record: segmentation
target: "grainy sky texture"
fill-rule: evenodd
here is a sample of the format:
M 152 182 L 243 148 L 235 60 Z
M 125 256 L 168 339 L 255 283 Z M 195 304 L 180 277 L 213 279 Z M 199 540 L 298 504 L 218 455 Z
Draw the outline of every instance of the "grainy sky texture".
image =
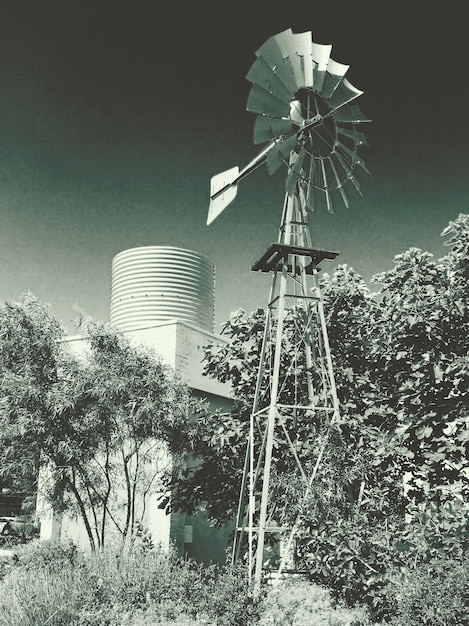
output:
M 75 305 L 97 319 L 108 319 L 112 257 L 123 249 L 144 245 L 175 245 L 206 253 L 217 266 L 216 327 L 239 307 L 251 310 L 266 303 L 270 278 L 250 273 L 250 265 L 276 237 L 283 200 L 283 169 L 271 178 L 263 168 L 240 184 L 236 201 L 209 227 L 205 226 L 211 176 L 235 165 L 244 166 L 259 150 L 252 142 L 253 115 L 244 109 L 251 84 L 244 78 L 266 38 L 291 27 L 294 32 L 312 31 L 314 42 L 333 44 L 332 58 L 351 66 L 346 77 L 364 92 L 357 104 L 374 122 L 363 127 L 371 146 L 361 153 L 373 175 L 363 180 L 364 197 L 354 197 L 350 208 L 338 207 L 336 215 L 314 213 L 312 217 L 313 240 L 316 246 L 342 251 L 337 261 L 353 266 L 367 281 L 373 273 L 393 267 L 392 257 L 414 245 L 441 257 L 445 252 L 439 233 L 459 212 L 467 212 L 469 147 L 467 20 L 462 3 L 392 2 L 321 2 L 313 0 L 290 2 L 154 2 L 139 0 L 0 0 L 0 300 L 16 299 L 28 288 L 39 298 L 50 302 L 70 332 L 74 330 Z

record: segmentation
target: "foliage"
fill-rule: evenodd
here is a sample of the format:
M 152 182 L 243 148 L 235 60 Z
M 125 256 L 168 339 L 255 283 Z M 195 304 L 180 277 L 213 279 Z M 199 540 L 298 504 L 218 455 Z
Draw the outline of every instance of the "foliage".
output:
M 265 626 L 309 625 L 314 626 L 367 626 L 369 622 L 364 609 L 348 609 L 333 602 L 328 592 L 303 580 L 293 580 L 268 589 L 260 597 L 254 598 L 243 567 L 233 571 L 228 568 L 203 568 L 195 563 L 178 560 L 172 551 L 164 552 L 158 549 L 145 550 L 135 547 L 124 551 L 111 548 L 85 554 L 80 552 L 71 544 L 63 546 L 50 542 L 42 542 L 24 549 L 18 548 L 15 559 L 15 568 L 0 585 L 0 625 L 37 626 L 37 624 L 88 626 L 145 626 L 149 624 L 173 624 L 177 626 L 238 626 L 247 624 Z
M 80 557 L 78 550 L 73 542 L 39 541 L 36 540 L 14 551 L 12 559 L 13 564 L 23 570 L 28 571 L 35 570 L 60 569 L 70 565 L 77 565 Z
M 42 425 L 48 418 L 49 411 L 47 393 L 48 388 L 57 383 L 61 357 L 61 352 L 58 341 L 63 337 L 63 331 L 49 306 L 40 302 L 29 293 L 24 295 L 19 303 L 0 303 L 0 447 L 1 451 L 0 486 L 19 492 L 29 493 L 35 489 L 40 462 L 41 451 L 36 444 Z
M 448 626 L 460 626 L 469 622 L 469 569 L 467 560 L 459 561 L 452 559 L 440 559 L 433 560 L 426 564 L 411 569 L 395 580 L 389 591 L 396 599 L 396 615 L 391 622 L 392 626 Z
M 366 610 L 362 608 L 350 609 L 333 602 L 329 592 L 325 588 L 311 584 L 303 580 L 295 580 L 280 584 L 267 595 L 263 608 L 263 613 L 258 626 L 368 626 L 370 622 Z
M 398 462 L 408 473 L 409 496 L 419 501 L 430 500 L 443 501 L 457 493 L 462 497 L 467 497 L 468 461 L 466 451 L 468 432 L 469 335 L 467 331 L 469 320 L 468 292 L 462 290 L 460 272 L 464 270 L 464 262 L 455 251 L 459 249 L 457 242 L 451 240 L 454 250 L 437 264 L 429 254 L 413 248 L 396 258 L 396 267 L 391 271 L 374 278 L 382 284 L 382 308 L 380 341 L 374 345 L 373 352 L 377 367 L 377 380 L 393 418 L 394 438 L 388 452 L 394 464 Z M 469 229 L 468 219 L 460 219 L 456 224 Z
M 124 539 L 132 534 L 144 512 L 148 497 L 161 488 L 160 478 L 169 462 L 169 450 L 177 451 L 184 442 L 180 435 L 187 417 L 189 401 L 187 388 L 153 351 L 136 345 L 107 325 L 82 318 L 80 326 L 85 347 L 82 354 L 74 354 L 49 306 L 28 294 L 18 303 L 4 303 L 0 309 L 0 459 L 0 476 L 10 482 L 29 481 L 31 490 L 41 465 L 39 487 L 40 497 L 50 503 L 57 512 L 65 511 L 83 520 L 92 548 L 103 545 L 107 531 L 111 527 Z
M 34 626 L 45 623 L 55 626 L 70 624 L 78 626 L 120 626 L 126 624 L 168 623 L 187 624 L 210 624 L 221 626 L 258 623 L 261 600 L 254 598 L 244 571 L 231 572 L 224 568 L 205 568 L 192 562 L 179 560 L 172 551 L 165 552 L 159 549 L 144 550 L 136 546 L 124 550 L 111 548 L 85 554 L 78 552 L 70 546 L 61 547 L 52 543 L 43 542 L 27 550 L 19 550 L 15 558 L 16 566 L 0 584 L 0 626 L 14 624 L 21 626 Z
M 468 427 L 469 337 L 468 279 L 469 273 L 469 216 L 462 214 L 442 232 L 451 251 L 437 262 L 431 254 L 412 248 L 394 259 L 395 267 L 374 277 L 373 282 L 381 291 L 372 294 L 359 275 L 342 265 L 330 275 L 322 275 L 321 284 L 342 420 L 325 431 L 316 424 L 295 423 L 299 441 L 306 442 L 298 453 L 306 469 L 314 463 L 321 440 L 327 437 L 326 451 L 307 501 L 299 497 L 299 474 L 286 462 L 281 440 L 275 441 L 271 486 L 277 523 L 288 525 L 299 514 L 301 522 L 296 556 L 307 569 L 312 580 L 328 586 L 335 595 L 352 603 L 368 602 L 376 619 L 392 614 L 394 601 L 387 599 L 387 589 L 397 571 L 425 563 L 437 554 L 453 559 L 467 548 L 469 460 L 467 456 Z M 206 347 L 206 374 L 233 386 L 236 404 L 230 414 L 200 412 L 197 420 L 190 425 L 190 451 L 201 459 L 197 465 L 184 469 L 173 479 L 171 507 L 186 510 L 205 509 L 215 523 L 224 523 L 236 513 L 248 428 L 266 316 L 261 309 L 249 315 L 241 310 L 234 313 L 222 329 L 228 343 Z M 306 363 L 295 357 L 294 329 L 302 324 L 301 309 L 290 309 L 283 339 L 286 357 L 281 366 L 282 393 L 288 398 L 305 394 Z M 272 343 L 268 338 L 267 355 L 272 354 Z

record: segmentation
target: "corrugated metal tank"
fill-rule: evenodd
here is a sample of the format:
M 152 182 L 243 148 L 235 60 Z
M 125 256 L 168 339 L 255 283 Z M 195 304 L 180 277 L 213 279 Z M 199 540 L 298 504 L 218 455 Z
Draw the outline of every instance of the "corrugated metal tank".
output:
M 145 246 L 125 250 L 117 254 L 112 261 L 112 276 L 110 322 L 122 330 L 130 330 L 152 325 L 161 321 L 175 318 L 190 322 L 206 330 L 213 331 L 214 317 L 214 292 L 215 268 L 210 259 L 197 252 L 176 247 L 164 246 Z

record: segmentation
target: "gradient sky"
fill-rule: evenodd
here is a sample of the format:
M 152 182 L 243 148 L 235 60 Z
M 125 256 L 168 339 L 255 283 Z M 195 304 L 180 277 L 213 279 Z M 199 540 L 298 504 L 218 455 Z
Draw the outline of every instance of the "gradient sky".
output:
M 267 303 L 269 277 L 250 273 L 250 265 L 276 237 L 283 201 L 283 169 L 271 178 L 262 168 L 240 184 L 237 199 L 210 227 L 205 226 L 211 176 L 235 165 L 243 166 L 258 153 L 251 136 L 255 116 L 244 109 L 251 84 L 244 78 L 266 38 L 290 27 L 295 32 L 312 31 L 314 42 L 333 44 L 333 59 L 351 65 L 346 78 L 365 92 L 357 104 L 374 122 L 363 127 L 371 146 L 360 152 L 373 175 L 362 180 L 364 197 L 355 196 L 349 209 L 338 206 L 336 215 L 316 212 L 310 221 L 316 246 L 342 252 L 337 261 L 353 266 L 367 281 L 373 273 L 393 267 L 392 257 L 414 245 L 441 257 L 446 252 L 439 232 L 461 212 L 467 212 L 469 144 L 467 19 L 462 4 L 451 0 L 430 8 L 428 2 L 328 2 L 311 0 L 281 3 L 267 2 L 154 2 L 138 0 L 0 0 L 0 300 L 17 299 L 26 289 L 50 303 L 71 333 L 76 306 L 97 319 L 108 319 L 112 257 L 122 249 L 145 245 L 174 245 L 196 250 L 209 256 L 217 266 L 216 327 L 239 307 L 252 310 Z

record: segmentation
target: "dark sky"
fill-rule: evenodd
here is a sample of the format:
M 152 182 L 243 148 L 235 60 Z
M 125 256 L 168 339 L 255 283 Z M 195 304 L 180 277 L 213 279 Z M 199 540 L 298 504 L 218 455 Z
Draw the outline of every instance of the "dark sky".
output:
M 467 210 L 468 131 L 467 24 L 462 2 L 448 1 L 429 8 L 428 2 L 228 2 L 145 2 L 141 0 L 0 0 L 0 262 L 0 300 L 16 299 L 27 289 L 51 304 L 71 332 L 75 305 L 98 319 L 108 319 L 112 257 L 121 250 L 139 245 L 173 245 L 193 249 L 210 256 L 217 266 L 216 327 L 238 306 L 249 310 L 265 305 L 269 287 L 269 277 L 252 274 L 248 268 L 276 236 L 283 200 L 283 170 L 271 178 L 261 169 L 240 184 L 237 200 L 209 227 L 205 226 L 211 176 L 235 165 L 244 166 L 259 150 L 252 144 L 253 115 L 244 109 L 251 84 L 244 78 L 266 38 L 290 27 L 295 32 L 312 31 L 314 42 L 333 44 L 333 59 L 351 65 L 346 78 L 365 92 L 358 105 L 374 122 L 363 127 L 371 146 L 361 153 L 373 175 L 363 180 L 364 198 L 354 197 L 350 208 L 338 207 L 336 215 L 316 212 L 312 217 L 313 240 L 317 246 L 342 251 L 338 261 L 352 266 L 368 280 L 373 273 L 392 268 L 392 258 L 412 245 L 432 252 L 438 257 L 446 253 L 439 235 L 448 222 Z

